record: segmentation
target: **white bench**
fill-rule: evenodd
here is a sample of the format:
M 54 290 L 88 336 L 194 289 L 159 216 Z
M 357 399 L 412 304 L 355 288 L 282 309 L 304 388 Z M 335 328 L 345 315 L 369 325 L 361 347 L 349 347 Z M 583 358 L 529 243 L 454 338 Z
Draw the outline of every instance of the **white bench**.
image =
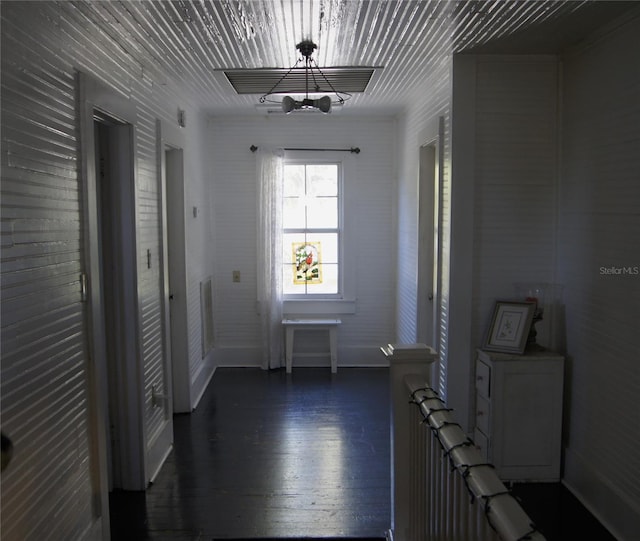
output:
M 331 373 L 337 373 L 337 326 L 341 323 L 341 319 L 283 319 L 282 323 L 285 328 L 285 356 L 286 372 L 291 374 L 292 368 L 294 334 L 296 330 L 300 330 L 329 331 L 329 340 L 331 363 Z

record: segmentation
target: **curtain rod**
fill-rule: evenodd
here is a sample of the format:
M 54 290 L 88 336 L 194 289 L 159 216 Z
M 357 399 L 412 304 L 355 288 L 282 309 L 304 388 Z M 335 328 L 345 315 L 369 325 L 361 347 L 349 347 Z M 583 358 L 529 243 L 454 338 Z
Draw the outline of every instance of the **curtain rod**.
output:
M 282 150 L 289 151 L 334 151 L 339 152 L 343 151 L 352 153 L 359 154 L 361 150 L 359 147 L 353 147 L 349 148 L 344 148 L 340 149 L 336 148 L 285 148 Z M 250 149 L 253 153 L 258 150 L 258 147 L 254 145 L 251 145 Z

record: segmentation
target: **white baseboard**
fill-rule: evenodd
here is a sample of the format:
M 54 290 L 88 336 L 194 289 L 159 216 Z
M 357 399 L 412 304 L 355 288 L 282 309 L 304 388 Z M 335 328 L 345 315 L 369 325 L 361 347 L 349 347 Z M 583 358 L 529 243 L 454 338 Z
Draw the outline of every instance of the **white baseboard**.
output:
M 95 520 L 84 533 L 81 537 L 82 541 L 102 541 L 110 536 L 110 530 L 108 524 L 108 516 L 105 524 L 103 517 L 97 517 Z
M 191 405 L 192 411 L 196 408 L 200 401 L 216 369 L 214 350 L 212 350 L 207 356 L 207 358 L 195 376 L 193 377 L 191 387 L 191 396 L 192 398 Z
M 173 448 L 173 423 L 166 421 L 160 429 L 150 440 L 147 451 L 147 467 L 148 483 L 153 483 L 167 458 Z
M 621 541 L 637 541 L 637 536 L 640 531 L 640 502 L 632 500 L 629 495 L 623 494 L 593 467 L 577 453 L 573 452 L 569 449 L 565 449 L 565 463 L 564 474 L 562 482 L 576 497 L 611 533 L 617 539 Z
M 381 353 L 378 345 L 374 346 L 356 346 L 338 347 L 338 368 L 343 367 L 389 367 L 388 358 Z M 223 346 L 215 349 L 215 364 L 219 367 L 260 367 L 262 363 L 262 350 L 257 347 L 245 347 Z M 330 359 L 328 354 L 308 352 L 298 355 L 294 354 L 293 366 L 316 367 L 330 367 Z

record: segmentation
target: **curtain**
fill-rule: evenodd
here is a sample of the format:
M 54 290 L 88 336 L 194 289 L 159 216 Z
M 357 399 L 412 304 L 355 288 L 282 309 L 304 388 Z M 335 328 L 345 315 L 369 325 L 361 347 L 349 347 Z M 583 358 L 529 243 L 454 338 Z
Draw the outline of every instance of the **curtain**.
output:
M 263 351 L 262 369 L 277 368 L 283 365 L 282 286 L 282 184 L 284 165 L 284 151 L 280 150 L 276 151 L 259 149 L 257 162 L 258 200 L 257 274 L 258 278 L 258 299 L 260 314 Z

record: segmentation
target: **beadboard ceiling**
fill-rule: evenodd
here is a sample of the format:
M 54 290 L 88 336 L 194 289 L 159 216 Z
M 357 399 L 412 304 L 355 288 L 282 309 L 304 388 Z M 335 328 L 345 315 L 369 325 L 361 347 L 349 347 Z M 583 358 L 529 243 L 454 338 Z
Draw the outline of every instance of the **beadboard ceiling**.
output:
M 303 39 L 312 39 L 318 46 L 313 57 L 321 67 L 350 66 L 378 66 L 365 93 L 354 95 L 342 109 L 349 114 L 392 113 L 425 92 L 424 81 L 432 69 L 453 53 L 464 51 L 533 53 L 555 52 L 579 40 L 594 29 L 637 5 L 634 1 L 484 0 L 480 1 L 304 0 L 172 0 L 168 1 L 115 1 L 59 2 L 60 17 L 71 16 L 82 24 L 94 25 L 104 40 L 125 51 L 140 65 L 142 76 L 159 85 L 179 85 L 180 90 L 212 114 L 257 114 L 258 94 L 236 94 L 223 72 L 230 69 L 290 68 L 300 56 L 295 45 Z

